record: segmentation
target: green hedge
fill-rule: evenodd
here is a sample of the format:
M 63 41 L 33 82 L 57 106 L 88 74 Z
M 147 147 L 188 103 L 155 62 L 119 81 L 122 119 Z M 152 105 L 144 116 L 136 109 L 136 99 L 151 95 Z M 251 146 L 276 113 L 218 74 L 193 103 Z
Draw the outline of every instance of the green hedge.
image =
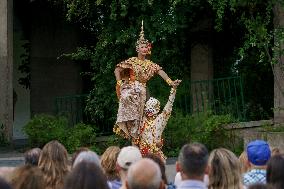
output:
M 87 146 L 91 146 L 95 143 L 96 135 L 96 129 L 94 126 L 81 123 L 77 124 L 72 127 L 68 126 L 68 121 L 65 117 L 48 115 L 44 114 L 36 115 L 23 127 L 24 132 L 28 135 L 28 139 L 30 147 L 42 147 L 48 142 L 52 140 L 57 140 L 65 146 L 69 153 L 74 152 L 78 147 Z
M 164 146 L 164 150 L 167 156 L 177 156 L 179 151 L 184 144 L 192 142 L 198 142 L 202 143 L 210 150 L 221 147 L 228 148 L 238 154 L 241 149 L 242 145 L 237 142 L 238 138 L 231 132 L 225 129 L 224 125 L 231 123 L 235 121 L 230 115 L 214 115 L 210 113 L 205 113 L 193 115 L 184 115 L 180 112 L 176 112 L 176 113 L 172 115 L 164 132 L 165 143 Z

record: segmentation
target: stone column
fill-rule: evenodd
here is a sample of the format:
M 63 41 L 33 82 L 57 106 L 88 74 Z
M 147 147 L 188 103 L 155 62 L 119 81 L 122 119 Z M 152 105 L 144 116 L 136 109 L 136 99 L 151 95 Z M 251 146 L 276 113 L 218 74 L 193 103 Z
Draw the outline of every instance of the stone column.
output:
M 208 80 L 212 80 L 213 78 L 213 64 L 212 47 L 208 44 L 201 44 L 199 43 L 192 47 L 191 52 L 191 81 Z M 200 83 L 196 84 L 192 83 L 191 90 L 193 112 L 202 112 L 208 110 L 208 105 L 209 103 L 212 90 L 212 87 L 209 82 L 208 82 L 201 84 Z
M 12 124 L 13 120 L 13 87 L 12 82 L 13 74 L 12 76 L 13 68 L 13 0 L 0 0 L 0 124 L 4 124 L 4 131 L 6 139 L 11 143 L 13 132 Z
M 277 123 L 284 123 L 284 68 L 283 70 L 284 62 L 284 56 L 283 53 L 280 57 L 279 55 L 278 62 L 273 66 L 274 72 L 274 122 Z M 275 5 L 274 10 L 274 25 L 275 29 L 280 29 L 281 33 L 284 29 L 284 8 L 283 8 L 284 7 L 279 4 L 281 3 Z M 280 49 L 276 48 L 276 50 L 283 50 L 284 46 L 283 42 L 282 44 L 279 44 Z M 279 41 L 280 39 L 275 38 L 275 44 L 280 43 Z

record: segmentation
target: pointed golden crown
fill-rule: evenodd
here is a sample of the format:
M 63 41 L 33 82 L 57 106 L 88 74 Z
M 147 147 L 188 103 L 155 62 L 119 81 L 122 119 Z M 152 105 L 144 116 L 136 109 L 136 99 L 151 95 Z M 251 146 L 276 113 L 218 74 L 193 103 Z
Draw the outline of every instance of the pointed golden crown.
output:
M 142 19 L 141 30 L 139 36 L 139 38 L 136 43 L 136 51 L 138 51 L 139 46 L 142 44 L 148 44 L 146 45 L 150 44 L 148 40 L 146 38 L 145 40 L 144 34 L 143 21 Z

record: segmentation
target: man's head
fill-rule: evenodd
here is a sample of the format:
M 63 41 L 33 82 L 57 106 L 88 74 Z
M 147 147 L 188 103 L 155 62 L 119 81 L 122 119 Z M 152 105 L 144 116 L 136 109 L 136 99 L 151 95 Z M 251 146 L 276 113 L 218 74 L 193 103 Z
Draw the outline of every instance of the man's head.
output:
M 120 168 L 124 170 L 128 170 L 131 164 L 132 164 L 142 159 L 142 157 L 141 153 L 137 147 L 131 146 L 126 146 L 128 147 L 123 147 L 118 155 L 117 160 L 117 164 Z
M 128 189 L 156 189 L 163 188 L 164 186 L 160 169 L 158 165 L 153 160 L 146 158 L 144 158 L 137 162 L 132 165 L 129 169 L 127 175 L 127 183 L 126 185 Z
M 262 166 L 266 165 L 267 161 L 270 159 L 271 153 L 268 143 L 262 140 L 256 140 L 249 143 L 248 144 L 246 150 L 248 158 L 248 161 L 252 164 L 256 166 Z
M 160 102 L 156 99 L 152 97 L 151 96 L 147 102 L 146 102 L 144 110 L 145 114 L 150 117 L 159 113 L 160 109 Z
M 177 167 L 177 171 L 179 171 L 188 178 L 201 178 L 203 179 L 204 174 L 207 167 L 208 157 L 208 151 L 206 147 L 202 144 L 198 143 L 194 143 L 190 144 L 187 144 L 183 146 L 181 150 L 178 158 Z

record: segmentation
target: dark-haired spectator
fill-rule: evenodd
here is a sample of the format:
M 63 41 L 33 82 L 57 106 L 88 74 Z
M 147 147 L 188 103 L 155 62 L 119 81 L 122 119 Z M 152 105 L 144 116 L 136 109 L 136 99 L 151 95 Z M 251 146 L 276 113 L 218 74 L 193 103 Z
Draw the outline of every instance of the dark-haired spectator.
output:
M 25 152 L 24 156 L 25 164 L 28 165 L 38 166 L 38 163 L 40 155 L 42 150 L 39 148 L 35 148 L 31 149 L 26 152 Z
M 258 184 L 253 184 L 248 187 L 248 189 L 268 189 L 271 187 L 268 187 L 268 185 L 260 183 L 256 183 Z
M 246 173 L 244 174 L 243 178 L 243 182 L 245 186 L 248 186 L 255 183 L 266 183 L 266 165 L 268 160 L 270 159 L 271 153 L 268 143 L 262 140 L 256 140 L 251 142 L 250 142 L 247 146 L 246 150 L 251 169 Z
M 76 165 L 68 175 L 64 183 L 64 189 L 91 189 L 95 188 L 104 189 L 109 189 L 109 187 L 107 183 L 107 179 L 102 170 L 97 164 L 90 162 L 82 161 Z
M 130 167 L 127 174 L 127 178 L 126 185 L 127 189 L 164 189 L 165 187 L 164 183 L 163 182 L 160 169 L 157 163 L 156 163 L 152 160 L 147 158 L 143 158 L 137 162 L 130 166 Z
M 4 179 L 0 177 L 0 188 L 3 189 L 12 189 L 12 188 Z
M 101 158 L 101 165 L 109 183 L 111 184 L 111 188 L 114 189 L 118 189 L 120 188 L 122 184 L 121 183 L 120 178 L 116 170 L 116 164 L 118 155 L 120 151 L 120 148 L 117 146 L 109 146 L 102 155 Z
M 209 189 L 243 189 L 241 173 L 241 167 L 240 163 L 238 159 L 234 153 L 224 148 L 219 148 L 214 150 L 210 153 L 210 154 L 208 162 L 209 168 L 210 166 L 209 173 Z
M 63 145 L 57 141 L 53 140 L 48 143 L 43 147 L 42 152 L 40 156 L 38 165 L 41 170 L 43 173 L 44 177 L 44 181 L 46 185 L 46 189 L 53 189 L 62 188 L 63 186 L 63 182 L 66 175 L 69 171 L 68 166 L 68 160 L 67 151 Z
M 138 161 L 142 159 L 142 156 L 140 151 L 137 147 L 131 146 L 126 146 L 128 147 L 123 147 L 119 153 L 117 160 L 116 167 L 117 170 L 119 174 L 122 184 L 123 185 L 119 188 L 122 189 L 126 189 L 126 179 L 128 170 L 131 165 Z
M 275 189 L 283 189 L 284 187 L 284 155 L 282 154 L 283 155 L 278 155 L 272 156 L 270 160 L 268 161 L 267 168 L 267 183 Z
M 178 157 L 178 162 L 177 160 L 176 166 L 177 172 L 180 172 L 182 181 L 180 183 L 177 188 L 180 189 L 206 189 L 207 187 L 205 183 L 203 181 L 205 173 L 206 173 L 208 160 L 208 151 L 206 147 L 202 144 L 198 143 L 190 143 L 192 144 L 187 144 L 183 146 Z
M 40 169 L 36 166 L 32 165 L 25 165 L 15 169 L 11 183 L 14 189 L 45 189 L 43 174 Z

